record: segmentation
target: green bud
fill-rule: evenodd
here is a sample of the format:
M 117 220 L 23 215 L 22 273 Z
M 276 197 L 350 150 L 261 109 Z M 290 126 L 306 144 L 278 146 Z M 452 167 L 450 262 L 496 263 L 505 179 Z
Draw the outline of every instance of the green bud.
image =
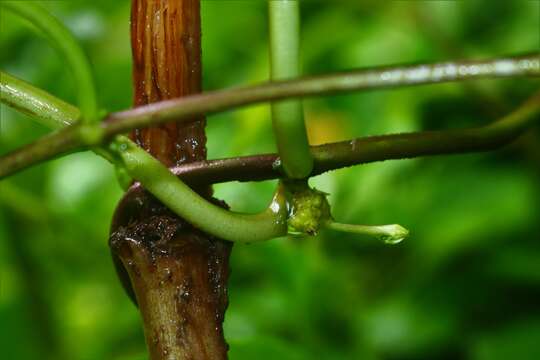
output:
M 288 224 L 291 232 L 298 232 L 310 235 L 316 235 L 322 226 L 332 219 L 330 210 L 330 206 L 327 200 L 327 194 L 323 192 L 310 188 L 306 181 L 287 181 L 286 188 L 288 192 L 289 202 L 289 215 Z
M 358 225 L 337 223 L 330 220 L 326 225 L 329 228 L 334 230 L 365 235 L 370 236 L 383 242 L 386 244 L 394 245 L 399 243 L 409 236 L 409 231 L 405 228 L 397 224 L 373 226 L 365 225 Z

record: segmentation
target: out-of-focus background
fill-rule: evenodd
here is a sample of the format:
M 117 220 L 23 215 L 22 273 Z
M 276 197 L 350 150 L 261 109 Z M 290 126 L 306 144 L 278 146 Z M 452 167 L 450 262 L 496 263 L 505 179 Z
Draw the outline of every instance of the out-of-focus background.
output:
M 366 238 L 327 231 L 314 238 L 273 240 L 262 244 L 235 245 L 231 262 L 230 303 L 224 326 L 232 359 L 470 359 L 475 360 L 540 359 L 540 132 L 537 127 L 508 148 L 492 153 L 391 161 L 335 171 L 312 179 L 311 184 L 329 193 L 335 218 L 342 222 L 372 224 L 399 223 L 411 229 L 412 237 L 398 246 L 387 246 Z M 146 359 L 145 345 L 137 311 L 122 291 L 112 266 L 107 241 L 110 217 L 121 194 L 110 165 L 90 152 L 68 156 L 27 170 L 0 183 L 0 359 L 104 359 L 127 360 Z M 377 65 L 462 58 L 482 58 L 540 49 L 540 1 L 306 1 L 302 3 L 303 73 L 314 74 Z M 304 101 L 310 140 L 315 144 L 377 134 L 483 125 L 512 109 L 540 86 L 538 80 L 515 79 L 439 85 L 320 98 Z M 204 83 L 207 90 L 268 80 L 267 8 L 264 1 L 207 1 L 202 2 Z M 129 1 L 94 0 L 90 1 L 43 1 L 44 5 L 69 26 L 84 45 L 94 66 L 102 107 L 111 112 L 131 106 L 131 68 L 129 34 Z M 61 57 L 41 38 L 9 13 L 0 13 L 0 68 L 74 103 L 74 82 Z M 215 158 L 275 151 L 267 105 L 211 116 L 208 122 L 209 158 Z M 1 112 L 0 153 L 5 153 L 46 134 L 48 130 L 2 105 Z M 216 185 L 216 193 L 238 211 L 257 211 L 265 207 L 272 194 L 273 182 L 234 184 Z

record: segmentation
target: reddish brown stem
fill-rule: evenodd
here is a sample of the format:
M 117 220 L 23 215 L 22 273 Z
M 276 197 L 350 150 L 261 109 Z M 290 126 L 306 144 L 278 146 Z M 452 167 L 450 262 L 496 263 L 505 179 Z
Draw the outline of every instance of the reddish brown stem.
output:
M 127 291 L 139 305 L 144 324 L 145 335 L 151 359 L 226 359 L 227 347 L 223 335 L 222 324 L 227 302 L 227 288 L 228 266 L 231 244 L 202 233 L 172 213 L 150 195 L 140 192 L 125 197 L 116 210 L 111 231 L 110 244 L 119 275 Z M 134 106 L 139 106 L 201 92 L 201 67 L 200 0 L 132 0 L 131 33 L 133 62 Z M 169 167 L 206 159 L 205 118 L 200 116 L 188 122 L 169 123 L 155 127 L 136 130 L 129 135 L 140 146 Z M 206 183 L 201 185 L 191 183 L 204 196 L 210 196 L 211 190 Z
M 133 61 L 134 107 L 164 100 L 176 98 L 201 92 L 201 56 L 200 9 L 199 0 L 132 0 L 131 34 Z M 170 123 L 159 126 L 134 131 L 131 136 L 142 147 L 168 166 L 205 159 L 206 153 L 205 121 L 203 116 L 198 116 L 193 122 L 179 123 Z

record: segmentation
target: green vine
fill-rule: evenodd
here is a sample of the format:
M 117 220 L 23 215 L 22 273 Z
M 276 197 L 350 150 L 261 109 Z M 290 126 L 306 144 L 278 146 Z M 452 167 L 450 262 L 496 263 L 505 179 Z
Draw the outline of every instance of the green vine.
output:
M 47 127 L 51 129 L 57 129 L 71 125 L 80 119 L 80 115 L 79 109 L 59 99 L 40 89 L 36 88 L 22 80 L 15 77 L 4 72 L 0 71 L 0 98 L 1 102 L 22 112 L 34 118 Z
M 111 145 L 111 150 L 119 156 L 125 169 L 129 175 L 141 183 L 147 190 L 178 215 L 200 229 L 226 240 L 237 242 L 257 242 L 285 235 L 287 231 L 287 206 L 282 186 L 278 186 L 275 194 L 267 209 L 258 214 L 251 215 L 235 213 L 214 205 L 199 195 L 175 176 L 163 164 L 139 147 L 128 141 L 119 139 Z
M 540 57 L 536 54 L 485 61 L 390 67 L 296 80 L 279 80 L 269 84 L 191 96 L 183 99 L 166 101 L 135 109 L 109 115 L 104 123 L 90 123 L 98 119 L 96 96 L 90 66 L 82 50 L 67 29 L 39 6 L 23 2 L 2 1 L 0 5 L 31 21 L 59 48 L 73 70 L 78 89 L 80 110 L 8 74 L 0 73 L 0 93 L 2 102 L 35 118 L 51 128 L 62 129 L 16 152 L 0 157 L 0 178 L 38 162 L 72 151 L 91 149 L 115 164 L 125 187 L 134 178 L 174 212 L 202 230 L 230 241 L 251 242 L 265 240 L 285 235 L 289 231 L 313 235 L 323 228 L 369 235 L 391 244 L 399 242 L 408 235 L 408 231 L 399 225 L 372 226 L 334 223 L 325 194 L 309 187 L 306 180 L 287 180 L 279 185 L 272 201 L 265 211 L 252 215 L 235 213 L 215 206 L 194 192 L 158 161 L 121 134 L 132 129 L 166 122 L 188 120 L 194 115 L 223 110 L 263 101 L 346 91 L 471 79 L 483 77 L 540 76 Z M 296 101 L 274 103 L 274 126 L 283 169 L 290 178 L 308 178 L 313 172 L 357 164 L 367 156 L 383 159 L 416 156 L 426 153 L 444 153 L 488 149 L 510 141 L 531 125 L 540 112 L 540 95 L 536 94 L 511 114 L 492 124 L 481 128 L 440 132 L 394 135 L 362 139 L 310 148 L 307 141 L 301 103 Z M 272 64 L 272 79 L 288 79 L 298 76 L 298 4 L 295 0 L 270 1 Z
M 99 120 L 99 116 L 96 93 L 92 72 L 86 56 L 78 42 L 68 29 L 58 20 L 39 5 L 34 2 L 26 1 L 1 1 L 0 6 L 14 13 L 27 20 L 37 28 L 60 52 L 62 56 L 67 62 L 73 73 L 76 87 L 79 106 L 82 114 L 81 121 L 86 122 L 93 122 Z
M 256 86 L 210 92 L 151 104 L 137 108 L 109 114 L 103 122 L 94 125 L 97 133 L 103 136 L 85 137 L 80 135 L 80 125 L 74 125 L 56 133 L 38 140 L 30 145 L 0 157 L 0 178 L 10 175 L 32 165 L 57 156 L 77 151 L 87 150 L 91 147 L 105 144 L 116 135 L 125 133 L 134 129 L 158 125 L 171 121 L 188 121 L 197 115 L 217 112 L 255 103 L 292 97 L 310 96 L 357 90 L 369 90 L 394 87 L 468 80 L 490 77 L 540 77 L 540 57 L 535 53 L 526 55 L 498 58 L 481 61 L 463 61 L 405 66 L 382 67 L 337 74 L 276 82 Z M 404 158 L 429 154 L 440 154 L 471 151 L 492 150 L 491 140 L 481 135 L 481 142 L 476 146 L 468 140 L 471 131 L 467 130 L 458 131 L 403 134 L 356 139 L 342 143 L 330 144 L 312 148 L 320 162 L 332 164 L 332 169 L 362 163 L 366 158 L 379 160 Z M 361 146 L 348 146 L 347 144 L 365 145 L 366 141 L 370 149 L 365 149 Z M 493 143 L 500 146 L 507 142 L 494 139 Z M 535 104 L 530 104 L 526 107 L 534 108 Z M 94 143 L 85 143 L 89 138 Z M 335 158 L 344 160 L 333 161 Z
M 299 179 L 307 177 L 313 169 L 313 159 L 309 149 L 309 145 L 304 120 L 302 103 L 299 99 L 272 103 L 272 120 L 278 151 L 281 159 L 283 170 L 288 177 Z M 270 54 L 271 80 L 284 80 L 298 77 L 300 73 L 299 48 L 299 38 L 300 18 L 299 1 L 291 0 L 268 1 L 270 30 Z

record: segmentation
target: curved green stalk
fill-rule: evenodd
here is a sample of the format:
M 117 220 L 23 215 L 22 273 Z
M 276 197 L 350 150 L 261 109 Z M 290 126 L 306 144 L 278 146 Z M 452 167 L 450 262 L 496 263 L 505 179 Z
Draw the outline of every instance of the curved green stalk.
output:
M 74 124 L 80 119 L 80 110 L 74 106 L 24 81 L 4 72 L 0 71 L 0 102 L 28 115 L 41 124 L 53 130 L 61 129 Z M 53 142 L 31 148 L 33 150 L 25 155 L 21 154 L 16 160 L 19 162 L 25 162 L 28 158 L 38 157 L 43 151 L 47 151 L 70 144 L 74 141 L 81 141 L 88 144 L 96 144 L 101 141 L 102 133 L 102 129 L 93 125 L 88 124 L 83 126 L 73 127 L 65 130 L 71 131 L 74 137 L 61 141 Z M 114 163 L 112 156 L 104 149 L 95 146 L 91 149 L 96 153 L 112 163 Z M 2 165 L 0 165 L 0 173 L 2 170 Z
M 31 85 L 26 82 L 8 74 L 0 71 L 0 98 L 1 102 L 22 112 L 36 119 L 41 123 L 51 129 L 58 129 L 73 124 L 79 119 L 80 115 L 79 109 L 57 98 L 46 92 Z
M 82 114 L 82 121 L 88 122 L 97 121 L 99 118 L 95 87 L 90 66 L 84 53 L 77 41 L 68 29 L 54 17 L 48 13 L 45 9 L 33 2 L 27 1 L 1 1 L 0 6 L 13 12 L 29 21 L 38 28 L 41 33 L 56 46 L 69 65 L 73 73 L 75 80 L 75 86 L 77 90 L 78 103 Z
M 365 235 L 373 237 L 387 244 L 395 245 L 399 243 L 409 236 L 409 231 L 400 225 L 396 224 L 375 226 L 347 224 L 345 224 L 329 221 L 326 225 L 327 228 L 339 231 L 352 233 Z
M 209 202 L 195 192 L 180 180 L 161 163 L 142 149 L 130 142 L 119 139 L 111 146 L 113 152 L 118 154 L 125 168 L 130 176 L 137 180 L 151 193 L 165 205 L 178 215 L 201 230 L 223 239 L 235 242 L 243 242 L 247 243 L 267 240 L 287 234 L 287 210 L 286 201 L 282 186 L 278 186 L 272 201 L 267 209 L 261 213 L 252 215 L 236 213 L 224 209 Z
M 213 205 L 193 191 L 159 162 L 124 136 L 118 136 L 115 141 L 111 144 L 112 152 L 120 155 L 120 159 L 115 159 L 112 155 L 110 150 L 99 148 L 92 149 L 97 153 L 113 163 L 119 163 L 124 166 L 129 174 L 141 182 L 149 191 L 166 205 L 189 222 L 203 230 L 230 241 L 251 242 L 260 241 L 286 235 L 287 231 L 287 208 L 282 187 L 278 186 L 275 196 L 267 210 L 255 215 L 236 214 Z M 75 107 L 21 80 L 7 74 L 0 72 L 0 98 L 2 102 L 20 111 L 28 114 L 41 123 L 52 128 L 60 128 L 71 124 L 78 118 L 79 110 Z M 80 134 L 83 127 L 69 127 L 73 131 L 77 130 Z
M 302 100 L 291 100 L 272 103 L 272 121 L 278 149 L 285 174 L 289 177 L 299 179 L 307 177 L 313 168 L 313 159 L 309 150 L 309 144 L 304 121 Z M 268 0 L 270 24 L 270 54 L 271 80 L 283 80 L 295 78 L 300 75 L 299 50 L 299 1 L 293 0 Z

